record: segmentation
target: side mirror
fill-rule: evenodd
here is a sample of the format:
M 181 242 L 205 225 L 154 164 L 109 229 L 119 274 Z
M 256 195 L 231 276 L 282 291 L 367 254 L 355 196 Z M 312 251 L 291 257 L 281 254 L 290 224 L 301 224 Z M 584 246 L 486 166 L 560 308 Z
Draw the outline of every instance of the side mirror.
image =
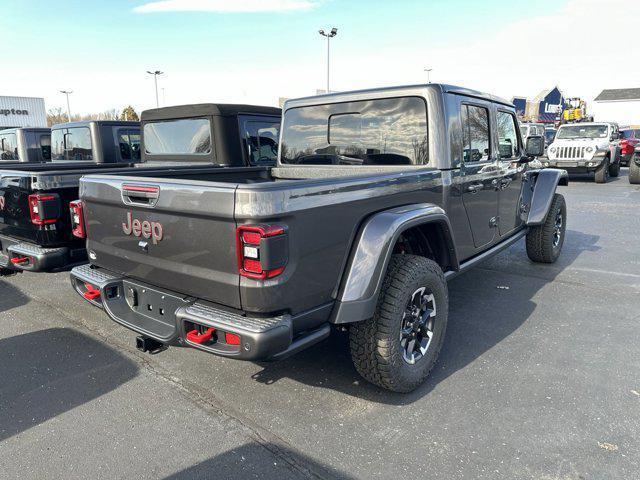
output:
M 526 141 L 526 147 L 525 149 L 527 157 L 539 157 L 543 155 L 544 151 L 545 143 L 543 137 L 539 136 L 529 136 Z

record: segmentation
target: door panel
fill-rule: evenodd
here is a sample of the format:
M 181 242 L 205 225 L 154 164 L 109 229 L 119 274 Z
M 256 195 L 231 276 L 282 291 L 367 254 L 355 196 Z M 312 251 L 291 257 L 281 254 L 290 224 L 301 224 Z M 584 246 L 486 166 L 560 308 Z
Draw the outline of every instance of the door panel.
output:
M 499 218 L 499 232 L 501 237 L 507 235 L 522 224 L 520 216 L 520 200 L 522 191 L 524 167 L 519 163 L 522 153 L 521 137 L 517 134 L 516 121 L 515 117 L 512 113 L 507 111 L 497 110 L 496 114 L 497 132 L 500 158 L 499 165 L 501 172 L 501 177 L 498 181 L 499 191 L 499 208 L 498 212 Z
M 471 228 L 475 247 L 480 248 L 490 244 L 494 239 L 496 230 L 495 225 L 498 206 L 498 193 L 497 188 L 500 177 L 500 173 L 491 143 L 490 112 L 489 104 L 466 104 L 461 104 L 461 117 L 463 144 L 462 189 L 462 198 Z

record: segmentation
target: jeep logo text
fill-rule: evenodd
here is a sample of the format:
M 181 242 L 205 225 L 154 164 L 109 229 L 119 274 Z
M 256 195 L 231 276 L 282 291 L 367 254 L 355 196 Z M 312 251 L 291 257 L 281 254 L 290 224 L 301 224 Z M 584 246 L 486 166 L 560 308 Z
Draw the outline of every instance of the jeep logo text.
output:
M 137 219 L 133 219 L 132 213 L 128 211 L 126 222 L 122 224 L 123 231 L 127 236 L 132 234 L 136 237 L 143 237 L 147 239 L 151 238 L 154 245 L 158 244 L 163 238 L 163 226 L 158 222 L 141 221 Z

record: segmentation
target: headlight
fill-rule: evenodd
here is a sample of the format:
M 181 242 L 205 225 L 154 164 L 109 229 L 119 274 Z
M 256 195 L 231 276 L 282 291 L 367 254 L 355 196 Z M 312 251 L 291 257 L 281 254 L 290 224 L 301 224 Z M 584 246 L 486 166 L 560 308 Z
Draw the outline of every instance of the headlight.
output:
M 544 167 L 549 167 L 549 162 L 544 162 Z
M 594 147 L 590 146 L 587 146 L 585 150 L 586 152 L 590 153 L 594 151 Z
M 556 148 L 555 146 L 551 146 L 549 149 L 549 150 L 551 153 L 555 153 L 556 152 Z

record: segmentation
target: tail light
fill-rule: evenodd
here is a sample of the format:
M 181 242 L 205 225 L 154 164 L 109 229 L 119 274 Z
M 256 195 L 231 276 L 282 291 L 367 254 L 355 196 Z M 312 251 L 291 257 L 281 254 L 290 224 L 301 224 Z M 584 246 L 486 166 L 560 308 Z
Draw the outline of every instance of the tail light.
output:
M 83 205 L 81 200 L 77 200 L 70 202 L 69 207 L 70 211 L 72 232 L 74 236 L 82 239 L 86 238 L 86 232 L 83 211 Z
M 250 278 L 262 280 L 278 276 L 284 271 L 288 258 L 288 241 L 285 227 L 270 225 L 251 226 L 247 225 L 237 228 L 237 245 L 238 267 L 240 275 Z
M 36 225 L 46 225 L 55 223 L 60 218 L 60 200 L 58 194 L 33 194 L 28 197 L 29 210 L 32 223 Z

